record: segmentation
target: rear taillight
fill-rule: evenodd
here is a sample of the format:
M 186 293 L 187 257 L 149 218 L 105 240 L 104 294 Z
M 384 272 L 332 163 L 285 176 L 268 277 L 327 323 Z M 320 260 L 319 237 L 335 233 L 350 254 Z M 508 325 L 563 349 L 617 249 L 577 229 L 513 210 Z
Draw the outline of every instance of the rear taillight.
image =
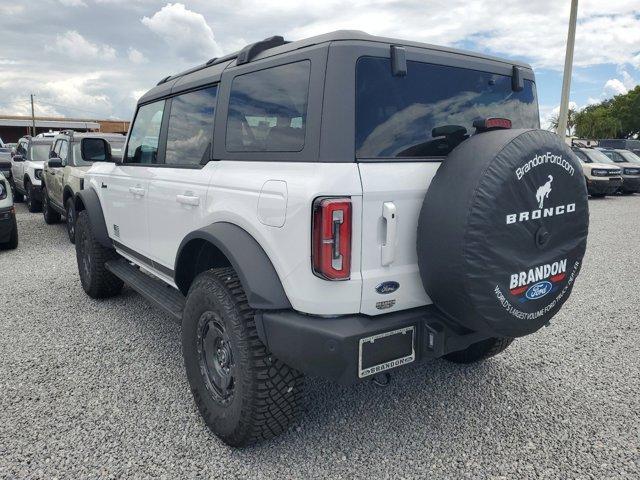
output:
M 312 235 L 312 263 L 314 274 L 328 280 L 345 280 L 350 278 L 351 260 L 352 212 L 352 206 L 350 198 L 319 198 L 314 201 L 313 208 Z

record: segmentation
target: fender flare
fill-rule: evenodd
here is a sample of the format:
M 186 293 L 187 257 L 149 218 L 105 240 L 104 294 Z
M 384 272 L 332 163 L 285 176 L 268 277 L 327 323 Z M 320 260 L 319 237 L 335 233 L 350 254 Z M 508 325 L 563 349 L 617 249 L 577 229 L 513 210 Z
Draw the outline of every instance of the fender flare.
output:
M 99 198 L 96 192 L 92 189 L 88 189 L 77 192 L 74 201 L 76 212 L 83 210 L 87 212 L 92 232 L 97 241 L 106 248 L 112 249 L 113 245 L 108 233 L 107 228 Z
M 264 309 L 268 310 L 292 308 L 278 275 L 271 261 L 261 246 L 248 232 L 234 224 L 226 222 L 219 222 L 189 233 L 181 242 L 175 264 L 175 278 L 179 278 L 181 265 L 179 264 L 184 247 L 191 241 L 197 239 L 207 241 L 216 247 L 229 261 L 237 273 L 247 296 L 248 304 L 255 309 Z

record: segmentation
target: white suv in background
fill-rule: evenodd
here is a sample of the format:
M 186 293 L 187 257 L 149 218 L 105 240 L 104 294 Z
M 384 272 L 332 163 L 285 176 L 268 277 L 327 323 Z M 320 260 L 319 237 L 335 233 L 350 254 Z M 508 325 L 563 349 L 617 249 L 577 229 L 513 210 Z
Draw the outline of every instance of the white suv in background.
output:
M 587 193 L 578 160 L 556 135 L 540 130 L 533 70 L 527 65 L 429 45 L 341 31 L 291 43 L 275 36 L 162 81 L 140 99 L 121 161 L 95 163 L 86 174 L 84 188 L 76 194 L 76 251 L 81 284 L 91 298 L 116 296 L 125 282 L 182 323 L 182 345 L 186 371 L 196 403 L 207 425 L 229 445 L 241 446 L 282 433 L 297 417 L 302 407 L 304 374 L 318 375 L 343 383 L 387 376 L 386 371 L 438 356 L 462 364 L 486 359 L 504 350 L 515 337 L 531 334 L 547 324 L 569 297 L 585 252 L 588 220 Z
M 37 212 L 41 210 L 42 206 L 41 186 L 44 166 L 44 162 L 48 160 L 51 147 L 54 139 L 49 137 L 43 138 L 36 138 L 24 137 L 19 140 L 16 150 L 16 154 L 12 157 L 12 164 L 11 168 L 13 185 L 16 192 L 16 201 L 26 200 L 27 205 L 29 212 Z

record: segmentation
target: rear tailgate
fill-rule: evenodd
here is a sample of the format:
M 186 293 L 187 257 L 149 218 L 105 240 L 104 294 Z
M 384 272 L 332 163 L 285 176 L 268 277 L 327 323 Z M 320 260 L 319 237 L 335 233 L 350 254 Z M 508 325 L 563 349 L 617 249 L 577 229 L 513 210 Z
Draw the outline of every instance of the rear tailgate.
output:
M 440 165 L 437 161 L 409 162 L 359 163 L 359 167 L 363 191 L 361 265 L 363 288 L 361 306 L 361 312 L 370 315 L 376 315 L 420 306 L 431 303 L 423 288 L 418 269 L 416 249 L 418 217 L 427 188 Z

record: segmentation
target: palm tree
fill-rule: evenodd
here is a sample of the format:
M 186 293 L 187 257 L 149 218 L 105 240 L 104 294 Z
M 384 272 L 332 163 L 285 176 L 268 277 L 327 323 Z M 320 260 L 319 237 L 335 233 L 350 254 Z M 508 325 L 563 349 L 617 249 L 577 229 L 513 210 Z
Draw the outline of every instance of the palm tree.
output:
M 575 126 L 576 124 L 575 119 L 576 113 L 577 113 L 575 109 L 570 108 L 568 111 L 567 130 L 566 135 L 571 137 L 574 132 Z M 550 122 L 549 130 L 553 131 L 557 131 L 559 124 L 559 114 L 558 114 L 551 117 Z

